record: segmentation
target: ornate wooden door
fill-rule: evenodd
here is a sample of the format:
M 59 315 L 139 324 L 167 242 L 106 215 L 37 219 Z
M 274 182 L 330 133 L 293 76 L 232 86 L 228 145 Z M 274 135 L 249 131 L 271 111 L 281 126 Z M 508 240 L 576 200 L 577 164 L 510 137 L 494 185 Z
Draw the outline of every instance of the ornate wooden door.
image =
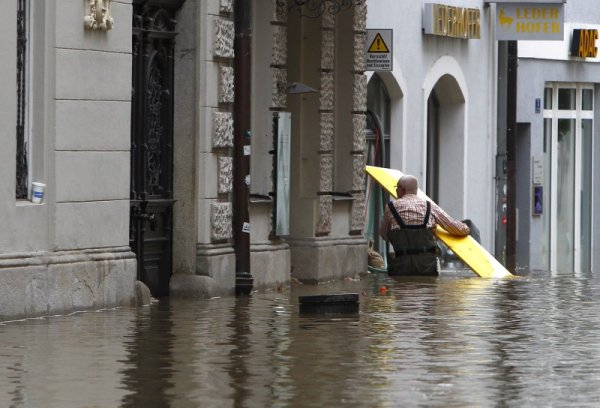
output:
M 136 253 L 138 262 L 138 278 L 148 286 L 155 297 L 168 295 L 170 278 L 172 270 L 173 180 L 173 61 L 175 30 L 174 10 L 181 5 L 181 1 L 133 1 L 133 12 L 132 67 L 131 168 L 130 243 L 132 250 Z

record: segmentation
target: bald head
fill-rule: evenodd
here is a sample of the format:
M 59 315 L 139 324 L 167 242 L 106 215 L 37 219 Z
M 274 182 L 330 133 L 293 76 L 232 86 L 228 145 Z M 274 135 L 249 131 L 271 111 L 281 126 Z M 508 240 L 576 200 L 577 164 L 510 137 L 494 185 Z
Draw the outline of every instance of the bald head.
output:
M 417 194 L 418 190 L 418 181 L 416 177 L 411 175 L 405 175 L 399 179 L 397 185 L 397 190 L 404 190 L 405 193 L 412 194 Z

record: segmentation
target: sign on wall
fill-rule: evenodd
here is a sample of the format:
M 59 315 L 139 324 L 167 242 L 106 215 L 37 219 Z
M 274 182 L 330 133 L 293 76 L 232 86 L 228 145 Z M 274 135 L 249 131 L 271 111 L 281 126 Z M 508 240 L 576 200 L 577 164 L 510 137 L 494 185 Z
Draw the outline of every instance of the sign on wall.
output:
M 393 51 L 392 47 L 393 29 L 367 29 L 366 44 L 366 71 L 391 71 L 393 68 Z
M 533 189 L 532 211 L 532 215 L 537 216 L 539 216 L 543 214 L 543 186 L 534 186 Z
M 486 0 L 483 2 L 487 4 L 492 3 L 513 3 L 517 2 L 522 4 L 533 3 L 566 3 L 566 0 L 519 0 L 521 1 L 515 0 Z
M 518 50 L 518 58 L 527 58 L 557 60 L 570 61 L 580 61 L 600 63 L 600 53 L 598 53 L 597 46 L 598 39 L 594 38 L 597 34 L 600 38 L 600 24 L 576 23 L 565 22 L 564 27 L 565 37 L 563 41 L 526 41 L 519 43 Z
M 599 37 L 598 33 L 598 29 L 573 29 L 570 50 L 570 56 L 581 58 L 596 58 L 598 55 L 598 50 L 596 46 L 596 41 Z
M 532 183 L 535 185 L 542 185 L 544 177 L 544 160 L 543 156 L 538 155 L 532 157 Z
M 425 3 L 423 10 L 423 30 L 425 34 L 464 39 L 480 39 L 481 11 L 477 8 L 468 8 L 436 3 Z
M 498 3 L 496 10 L 496 39 L 513 41 L 524 40 L 533 40 L 562 41 L 564 38 L 564 4 L 540 3 L 531 4 L 523 3 Z

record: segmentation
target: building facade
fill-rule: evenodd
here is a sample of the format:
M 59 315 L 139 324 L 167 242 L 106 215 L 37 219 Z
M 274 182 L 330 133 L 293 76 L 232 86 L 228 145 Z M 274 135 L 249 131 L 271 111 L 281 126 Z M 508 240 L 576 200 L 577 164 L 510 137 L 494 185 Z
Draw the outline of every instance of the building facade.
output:
M 16 0 L 0 6 L 10 22 L 2 27 L 3 93 L 0 99 L 1 133 L 6 149 L 2 149 L 0 259 L 0 318 L 32 316 L 132 304 L 136 279 L 146 284 L 154 295 L 206 297 L 235 293 L 240 270 L 238 259 L 247 255 L 252 289 L 287 284 L 292 277 L 308 282 L 342 278 L 366 271 L 366 242 L 363 236 L 363 176 L 366 117 L 366 80 L 364 61 L 366 6 L 360 0 L 339 8 L 316 9 L 281 0 L 254 1 L 244 17 L 250 19 L 250 40 L 241 54 L 236 42 L 249 39 L 240 35 L 235 6 L 231 0 L 50 0 L 46 1 Z M 45 184 L 43 199 L 38 203 L 32 195 L 33 182 Z M 250 88 L 245 106 L 235 98 Z M 250 56 L 250 64 L 238 62 Z M 246 160 L 249 171 L 239 165 Z
M 131 90 L 131 41 L 121 41 L 131 34 L 131 4 L 113 3 L 111 11 L 119 25 L 112 27 L 112 36 L 104 36 L 104 30 L 89 30 L 84 27 L 85 8 L 82 1 L 57 2 L 11 1 L 2 4 L 2 13 L 10 17 L 2 28 L 2 85 L 0 134 L 5 147 L 2 151 L 1 202 L 0 218 L 3 226 L 0 236 L 0 317 L 39 315 L 129 303 L 133 294 L 136 261 L 128 242 L 129 216 L 129 126 Z M 46 184 L 43 200 L 39 205 L 30 200 L 32 181 Z
M 517 192 L 518 225 L 517 264 L 522 268 L 580 275 L 585 275 L 598 269 L 598 240 L 596 235 L 599 219 L 595 206 L 598 199 L 597 176 L 598 145 L 595 141 L 598 127 L 598 80 L 600 69 L 597 47 L 599 13 L 593 2 L 581 0 L 571 0 L 558 6 L 564 7 L 564 35 L 560 41 L 518 41 L 517 124 Z
M 424 189 L 455 217 L 472 219 L 481 231 L 482 244 L 503 263 L 512 263 L 516 273 L 535 271 L 584 275 L 598 268 L 596 229 L 599 221 L 595 209 L 598 147 L 594 140 L 597 128 L 598 14 L 593 2 L 582 0 L 524 0 L 520 1 L 488 0 L 457 3 L 397 2 L 370 2 L 366 29 L 393 29 L 393 70 L 369 73 L 368 110 L 378 114 L 385 152 L 380 158 L 370 153 L 374 150 L 368 137 L 367 161 L 379 160 L 379 164 L 398 168 L 418 176 Z M 469 21 L 464 12 L 474 8 L 479 11 L 480 38 L 456 37 L 467 24 L 456 27 L 455 21 Z M 437 24 L 433 29 L 428 24 L 439 10 Z M 367 228 L 367 239 L 372 239 L 377 230 Z M 510 113 L 514 110 L 514 123 L 509 123 Z M 514 227 L 514 237 L 507 231 Z M 393 18 L 402 15 L 402 21 Z
M 376 149 L 369 144 L 367 160 L 377 165 L 389 166 L 414 175 L 419 179 L 421 189 L 456 219 L 471 219 L 480 231 L 482 245 L 493 253 L 495 234 L 495 158 L 497 150 L 496 128 L 497 84 L 497 50 L 493 32 L 492 10 L 482 1 L 460 1 L 434 3 L 422 1 L 405 2 L 374 0 L 368 2 L 367 30 L 392 29 L 393 66 L 391 70 L 369 72 L 368 98 L 368 110 L 379 117 L 381 138 L 388 141 L 381 146 L 385 153 L 378 159 L 370 153 Z M 376 240 L 377 229 L 371 226 L 366 238 Z

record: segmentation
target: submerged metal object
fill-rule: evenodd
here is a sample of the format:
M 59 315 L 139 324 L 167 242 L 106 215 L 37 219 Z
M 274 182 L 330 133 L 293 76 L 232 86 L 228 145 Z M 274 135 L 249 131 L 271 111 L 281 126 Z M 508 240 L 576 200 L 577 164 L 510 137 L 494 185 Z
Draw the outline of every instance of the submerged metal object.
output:
M 359 312 L 359 294 L 355 293 L 347 293 L 345 294 L 331 294 L 325 295 L 303 296 L 299 296 L 299 308 L 300 314 L 354 314 Z

